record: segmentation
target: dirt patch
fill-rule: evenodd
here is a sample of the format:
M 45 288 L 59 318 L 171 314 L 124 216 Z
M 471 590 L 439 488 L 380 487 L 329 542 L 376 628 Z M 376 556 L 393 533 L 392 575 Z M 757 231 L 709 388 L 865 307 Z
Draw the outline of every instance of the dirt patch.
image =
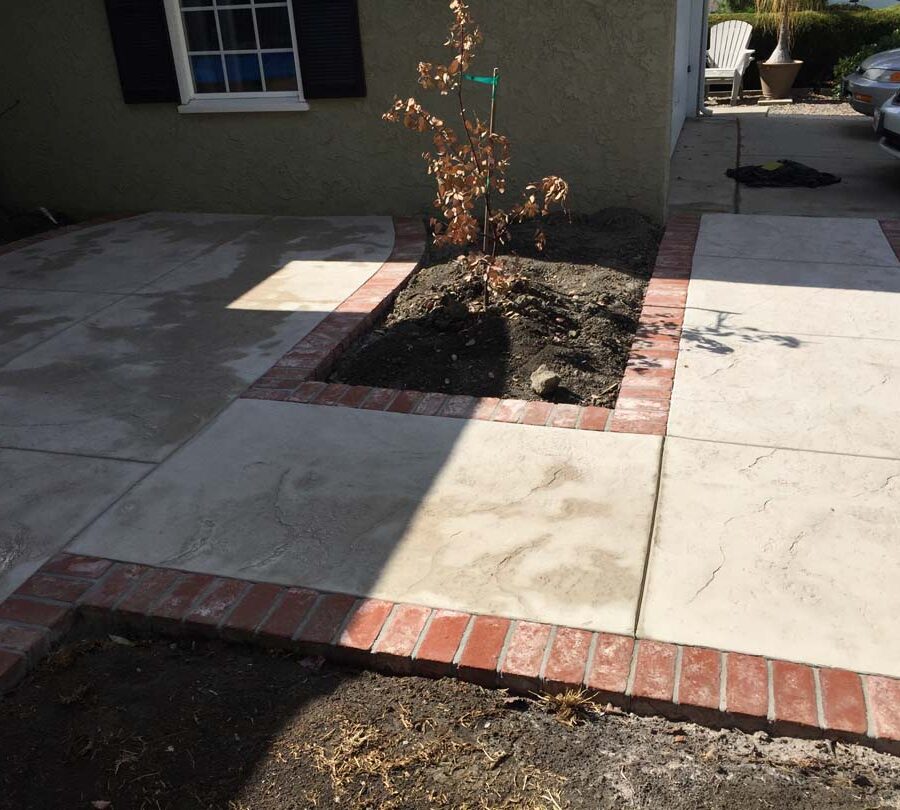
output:
M 613 405 L 635 331 L 648 278 L 651 274 L 660 235 L 658 228 L 636 212 L 618 209 L 587 216 L 552 216 L 542 223 L 548 244 L 542 253 L 533 248 L 534 223 L 514 227 L 506 258 L 517 280 L 503 300 L 492 299 L 485 311 L 480 283 L 470 280 L 463 264 L 455 260 L 460 251 L 429 247 L 422 268 L 399 296 L 390 312 L 372 332 L 344 356 L 330 377 L 332 381 L 361 385 L 467 395 L 539 399 L 530 386 L 530 374 L 544 363 L 562 378 L 550 401 L 608 406 Z
M 453 681 L 389 677 L 335 668 L 312 659 L 215 642 L 138 641 L 134 647 L 105 640 L 84 640 L 62 649 L 0 704 L 0 808 L 75 808 L 228 808 L 232 810 L 310 808 L 451 808 L 455 810 L 597 808 L 769 808 L 814 809 L 895 807 L 900 781 L 900 760 L 859 747 L 750 735 L 616 713 L 581 702 L 568 706 L 568 718 L 550 703 L 519 698 Z

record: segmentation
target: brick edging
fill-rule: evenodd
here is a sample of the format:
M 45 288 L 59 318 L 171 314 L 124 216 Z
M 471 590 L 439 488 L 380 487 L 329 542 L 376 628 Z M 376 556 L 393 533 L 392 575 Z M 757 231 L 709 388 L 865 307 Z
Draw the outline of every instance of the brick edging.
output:
M 85 221 L 59 227 L 4 244 L 0 244 L 0 256 L 53 238 L 111 222 L 132 218 L 140 215 L 136 213 L 123 213 L 102 215 Z
M 879 223 L 886 238 L 898 259 L 900 261 L 900 219 L 896 220 L 880 220 Z
M 392 672 L 436 677 L 449 676 L 491 687 L 502 687 L 522 693 L 584 689 L 601 699 L 632 711 L 749 730 L 768 729 L 773 733 L 841 739 L 900 754 L 900 679 L 581 629 L 279 585 L 61 553 L 54 557 L 0 606 L 0 691 L 11 688 L 78 620 L 100 628 L 222 638 L 282 647 L 344 663 Z
M 577 429 L 665 435 L 694 251 L 701 221 L 698 216 L 679 214 L 669 220 L 659 249 L 614 409 L 590 406 L 401 390 L 323 382 L 340 356 L 377 321 L 418 268 L 425 246 L 423 227 L 413 219 L 395 219 L 396 238 L 393 253 L 377 272 L 241 395 L 249 398 L 415 414 Z

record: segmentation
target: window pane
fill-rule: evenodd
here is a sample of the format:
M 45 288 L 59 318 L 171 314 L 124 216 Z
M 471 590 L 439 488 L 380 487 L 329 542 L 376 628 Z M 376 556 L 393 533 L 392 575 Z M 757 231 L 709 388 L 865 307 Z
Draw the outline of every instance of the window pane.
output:
M 297 90 L 297 84 L 295 68 L 294 53 L 288 52 L 262 54 L 263 66 L 265 73 L 267 91 L 280 91 Z
M 207 7 L 213 5 L 213 0 L 181 0 L 181 8 L 196 7 Z
M 225 56 L 230 92 L 257 92 L 262 91 L 262 81 L 260 75 L 258 58 L 256 54 L 244 54 L 236 55 L 232 54 Z
M 190 56 L 196 93 L 225 93 L 226 89 L 221 57 L 208 55 Z
M 292 48 L 291 35 L 287 7 L 277 8 L 264 7 L 256 10 L 257 22 L 261 48 L 265 49 L 286 48 Z
M 252 13 L 251 9 L 242 9 L 238 10 L 222 10 L 218 11 L 223 45 L 225 50 L 244 50 L 257 48 Z
M 218 0 L 218 6 L 239 5 L 250 5 L 252 0 Z
M 188 51 L 202 51 L 219 50 L 219 44 L 214 15 L 213 11 L 193 11 L 183 13 L 186 32 Z

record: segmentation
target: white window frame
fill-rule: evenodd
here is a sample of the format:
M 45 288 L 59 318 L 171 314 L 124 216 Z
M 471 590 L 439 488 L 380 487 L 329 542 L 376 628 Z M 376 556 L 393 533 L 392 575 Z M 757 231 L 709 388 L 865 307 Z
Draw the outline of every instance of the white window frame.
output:
M 298 89 L 294 91 L 196 93 L 188 50 L 180 0 L 165 0 L 165 9 L 181 99 L 178 109 L 180 113 L 265 112 L 292 112 L 309 110 L 309 103 L 304 99 L 292 2 L 288 0 L 287 5 Z M 246 5 L 228 5 L 228 9 L 251 8 L 251 3 L 247 0 Z M 259 52 L 259 50 L 226 52 L 237 54 Z M 273 49 L 284 53 L 287 48 Z M 216 5 L 208 7 L 215 12 Z

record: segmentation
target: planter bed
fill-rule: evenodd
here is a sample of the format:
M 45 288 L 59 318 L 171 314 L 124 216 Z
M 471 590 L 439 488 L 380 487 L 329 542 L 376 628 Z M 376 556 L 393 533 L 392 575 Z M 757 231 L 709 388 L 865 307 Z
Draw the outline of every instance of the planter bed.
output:
M 612 407 L 640 318 L 642 302 L 658 247 L 659 230 L 641 215 L 627 210 L 609 210 L 590 216 L 554 216 L 542 223 L 548 241 L 543 253 L 533 247 L 533 223 L 514 227 L 506 261 L 516 277 L 505 296 L 491 296 L 485 312 L 481 283 L 468 277 L 466 266 L 457 260 L 459 249 L 428 246 L 421 267 L 374 329 L 339 359 L 328 380 L 335 383 L 482 397 L 508 397 L 523 400 L 541 399 L 531 388 L 530 375 L 543 364 L 560 376 L 559 388 L 543 398 L 553 402 Z

